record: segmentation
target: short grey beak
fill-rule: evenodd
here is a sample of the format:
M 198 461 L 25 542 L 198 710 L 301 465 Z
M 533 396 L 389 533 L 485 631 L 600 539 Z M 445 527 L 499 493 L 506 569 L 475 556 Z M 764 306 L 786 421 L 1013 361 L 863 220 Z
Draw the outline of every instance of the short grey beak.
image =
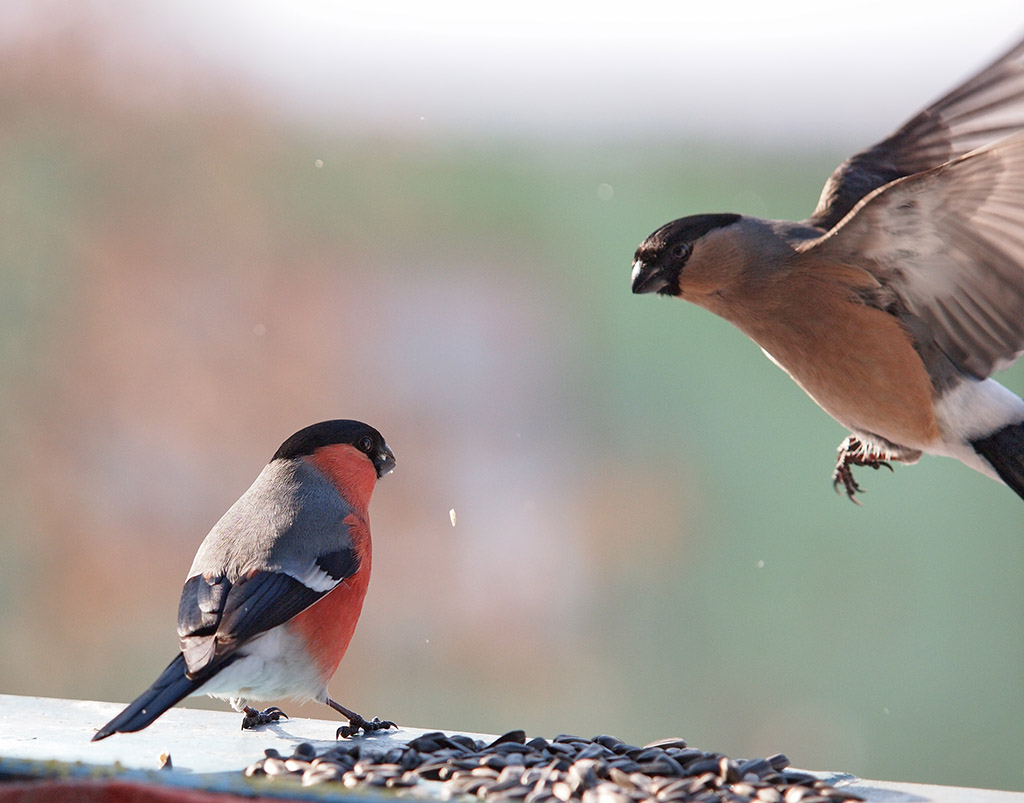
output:
M 384 444 L 381 451 L 377 453 L 375 463 L 378 479 L 393 471 L 396 465 L 395 455 L 387 444 Z
M 632 293 L 637 294 L 656 292 L 664 288 L 667 284 L 665 277 L 655 267 L 648 265 L 639 260 L 633 262 L 632 277 Z

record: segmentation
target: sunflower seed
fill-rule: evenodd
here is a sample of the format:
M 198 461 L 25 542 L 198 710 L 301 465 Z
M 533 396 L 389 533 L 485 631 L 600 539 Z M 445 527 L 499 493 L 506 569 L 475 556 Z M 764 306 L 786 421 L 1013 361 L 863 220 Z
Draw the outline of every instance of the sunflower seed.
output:
M 472 794 L 487 801 L 521 803 L 763 803 L 848 803 L 862 799 L 809 774 L 788 769 L 790 759 L 780 753 L 764 758 L 736 760 L 719 753 L 700 751 L 679 738 L 660 739 L 638 748 L 606 733 L 590 740 L 563 733 L 551 740 L 539 737 L 528 740 L 523 730 L 512 730 L 487 743 L 462 734 L 425 733 L 405 744 L 383 744 L 359 740 L 341 741 L 318 754 L 312 743 L 297 743 L 288 759 L 272 748 L 265 751 L 265 757 L 244 769 L 247 776 L 301 775 L 303 785 L 339 783 L 349 788 L 387 788 L 399 790 L 427 781 L 441 784 L 441 798 Z
M 609 735 L 599 735 L 594 737 L 591 741 L 595 743 L 600 744 L 610 750 L 618 753 L 620 748 L 624 746 L 624 742 L 616 737 Z
M 738 763 L 738 772 L 742 778 L 751 773 L 759 778 L 769 773 L 773 770 L 772 766 L 768 760 L 763 758 L 758 759 L 754 759 L 742 761 Z
M 672 737 L 663 739 L 657 740 L 644 745 L 645 749 L 655 748 L 664 750 L 670 748 L 676 748 L 683 749 L 688 747 L 686 740 L 679 738 Z
M 710 772 L 717 772 L 719 769 L 719 758 L 712 756 L 704 756 L 686 765 L 685 771 L 686 775 L 697 776 Z
M 269 776 L 274 776 L 278 775 L 289 774 L 290 772 L 286 766 L 285 761 L 279 758 L 273 757 L 267 757 L 263 763 L 263 771 Z
M 586 790 L 583 794 L 582 799 L 583 803 L 632 803 L 632 799 L 610 782 L 604 782 L 594 788 Z
M 343 773 L 337 765 L 327 763 L 323 763 L 318 765 L 312 765 L 303 773 L 302 780 L 302 785 L 312 785 L 334 781 L 338 780 L 342 777 Z
M 660 801 L 675 798 L 677 794 L 683 793 L 688 790 L 691 784 L 691 780 L 683 778 L 671 781 L 660 786 L 655 793 L 656 798 Z M 652 791 L 655 789 L 652 785 Z

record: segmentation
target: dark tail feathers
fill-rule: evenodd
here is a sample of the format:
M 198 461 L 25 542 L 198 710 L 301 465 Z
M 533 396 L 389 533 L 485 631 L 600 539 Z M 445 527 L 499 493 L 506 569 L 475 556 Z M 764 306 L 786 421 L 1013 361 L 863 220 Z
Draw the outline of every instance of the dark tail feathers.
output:
M 986 459 L 993 467 L 1002 480 L 1020 496 L 1024 499 L 1024 422 L 1007 426 L 984 438 L 976 440 L 971 443 L 976 452 Z
M 168 666 L 156 681 L 142 694 L 94 735 L 91 741 L 97 741 L 119 732 L 134 732 L 145 728 L 163 713 L 197 688 L 203 682 L 187 678 L 184 658 L 180 653 Z

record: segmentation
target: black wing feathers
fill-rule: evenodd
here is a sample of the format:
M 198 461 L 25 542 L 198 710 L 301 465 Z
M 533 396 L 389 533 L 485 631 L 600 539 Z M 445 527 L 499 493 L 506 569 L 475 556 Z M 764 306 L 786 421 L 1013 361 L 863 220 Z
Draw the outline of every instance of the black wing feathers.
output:
M 214 633 L 219 625 L 227 594 L 232 584 L 222 576 L 208 580 L 200 574 L 189 579 L 184 585 L 179 606 L 178 619 L 178 631 L 180 637 L 205 635 Z
M 291 575 L 280 571 L 258 571 L 242 577 L 233 583 L 223 576 L 208 578 L 198 574 L 185 583 L 179 610 L 178 632 L 189 675 L 197 678 L 210 676 L 244 643 L 258 634 L 283 624 L 325 595 L 338 583 L 358 571 L 360 559 L 352 546 L 316 557 L 315 566 L 334 582 L 315 584 L 322 590 L 315 590 Z
M 359 568 L 360 560 L 354 548 L 350 547 L 344 549 L 324 554 L 316 558 L 316 565 L 334 580 L 340 581 L 355 574 Z
M 242 578 L 232 587 L 218 630 L 220 637 L 238 643 L 244 642 L 257 634 L 282 624 L 311 605 L 327 592 L 313 590 L 289 575 L 278 572 L 262 572 Z
M 289 575 L 279 572 L 257 572 L 232 584 L 223 577 L 207 580 L 200 575 L 192 578 L 186 583 L 179 611 L 179 639 L 190 677 L 209 677 L 244 642 L 259 633 L 284 623 L 320 598 L 327 591 L 314 591 Z M 219 600 L 221 609 L 205 612 L 201 607 L 213 599 Z

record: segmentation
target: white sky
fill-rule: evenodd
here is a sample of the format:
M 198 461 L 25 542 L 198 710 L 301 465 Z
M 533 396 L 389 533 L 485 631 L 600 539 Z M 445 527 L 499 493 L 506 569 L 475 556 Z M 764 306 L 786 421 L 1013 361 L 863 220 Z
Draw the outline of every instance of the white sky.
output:
M 813 140 L 824 134 L 857 142 L 884 133 L 1024 34 L 1024 4 L 1019 0 L 978 0 L 969 3 L 911 0 L 841 2 L 798 0 L 701 2 L 638 0 L 623 3 L 460 0 L 218 0 L 179 0 L 139 3 L 128 0 L 17 0 L 0 13 L 0 25 L 22 15 L 47 25 L 88 13 L 98 15 L 118 30 L 122 58 L 160 57 L 172 64 L 204 65 L 243 83 L 253 96 L 285 112 L 341 126 L 577 137 L 707 135 L 787 141 Z

